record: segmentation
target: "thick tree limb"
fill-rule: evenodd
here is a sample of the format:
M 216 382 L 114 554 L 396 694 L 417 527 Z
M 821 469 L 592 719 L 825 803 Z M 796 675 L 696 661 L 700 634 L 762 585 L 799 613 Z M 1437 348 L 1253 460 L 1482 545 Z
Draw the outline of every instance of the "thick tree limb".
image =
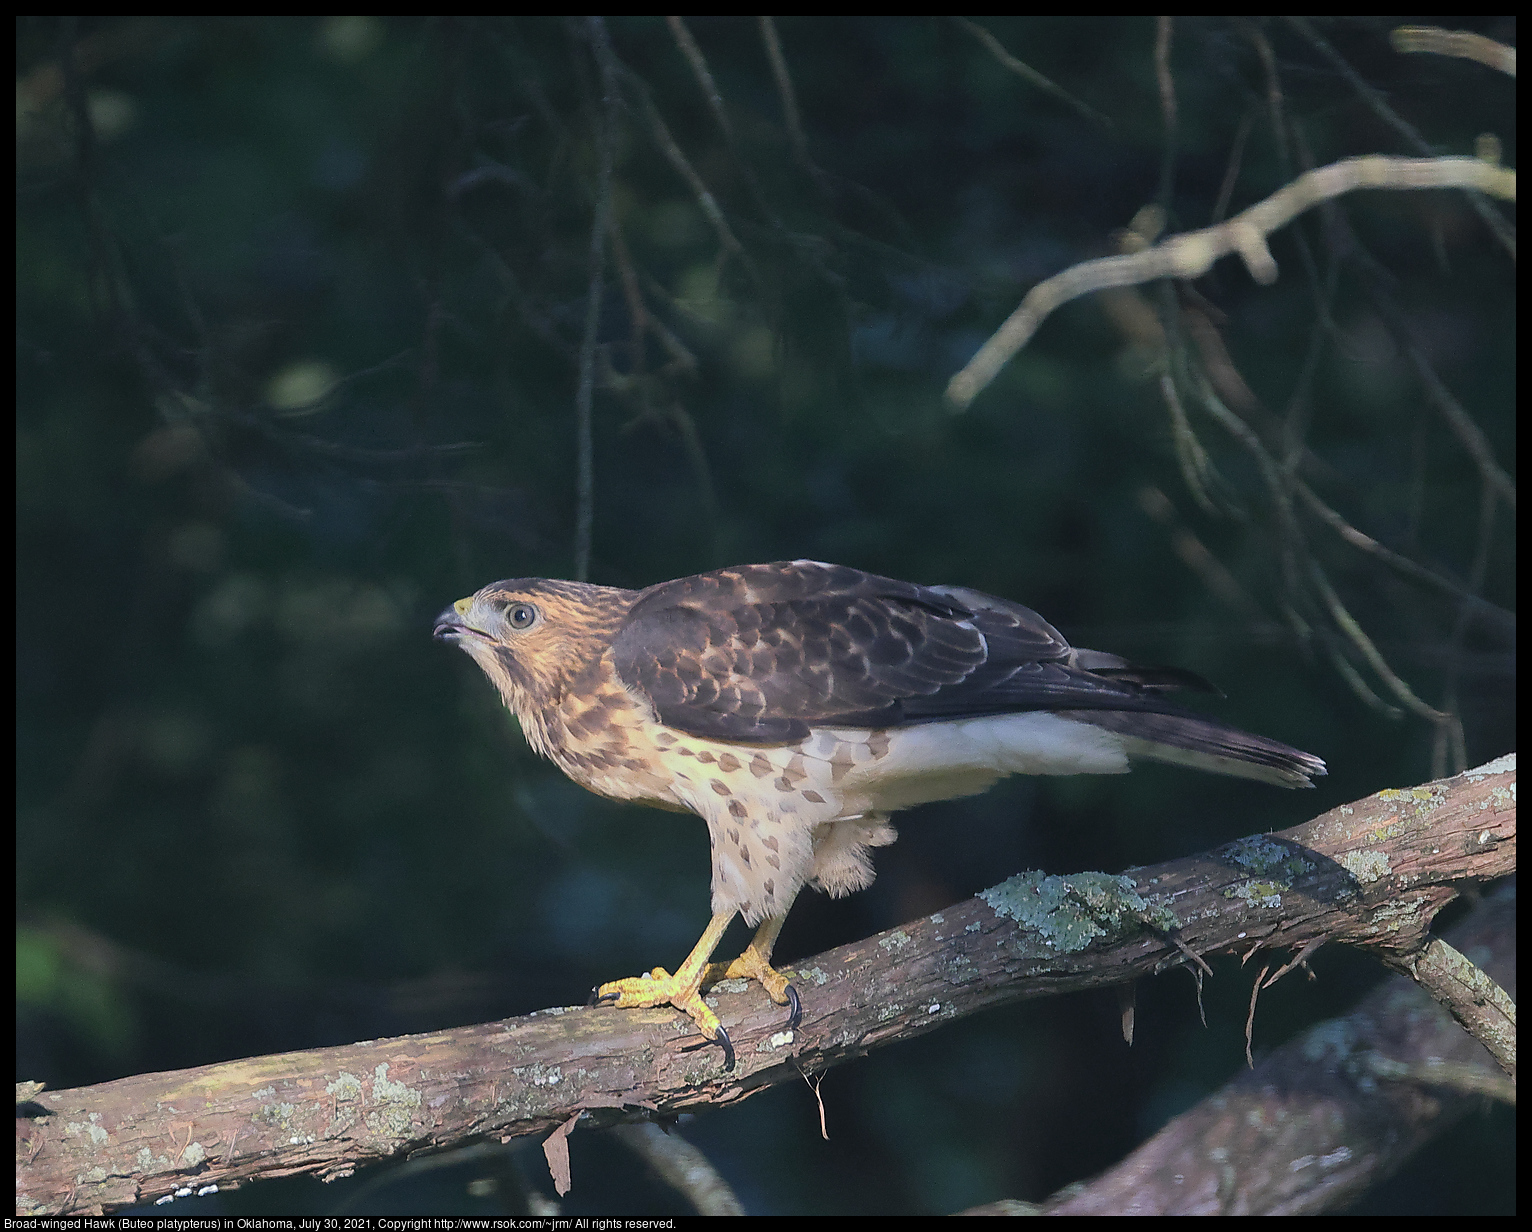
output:
M 1514 1089 L 1480 1044 L 1466 1034 L 1409 979 L 1391 979 L 1367 996 L 1354 1011 L 1305 1031 L 1167 1125 L 1113 1168 L 1040 1204 L 1005 1201 L 970 1210 L 965 1214 L 1228 1215 L 1314 1214 L 1349 1202 L 1399 1168 L 1435 1134 L 1484 1104 L 1483 1095 L 1514 1102 Z M 1453 945 L 1472 953 L 1485 970 L 1510 989 L 1516 986 L 1516 905 L 1514 887 L 1509 885 L 1449 932 Z
M 1286 832 L 1251 837 L 1199 855 L 1118 876 L 1024 874 L 935 915 L 795 965 L 805 1016 L 796 1032 L 782 1031 L 782 1012 L 754 986 L 721 985 L 715 1000 L 739 1052 L 735 1071 L 725 1074 L 717 1048 L 700 1047 L 690 1020 L 667 1010 L 558 1009 L 467 1028 L 127 1078 L 92 1087 L 30 1094 L 18 1122 L 18 1208 L 26 1213 L 97 1212 L 262 1177 L 309 1173 L 332 1179 L 373 1161 L 456 1146 L 473 1139 L 545 1133 L 571 1122 L 600 1125 L 728 1103 L 996 1004 L 1129 981 L 1188 961 L 1187 955 L 1299 948 L 1318 939 L 1363 946 L 1403 969 L 1428 955 L 1430 921 L 1463 884 L 1506 876 L 1515 868 L 1515 760 L 1513 755 L 1448 780 L 1368 796 Z M 1497 999 L 1484 989 L 1459 1000 Z

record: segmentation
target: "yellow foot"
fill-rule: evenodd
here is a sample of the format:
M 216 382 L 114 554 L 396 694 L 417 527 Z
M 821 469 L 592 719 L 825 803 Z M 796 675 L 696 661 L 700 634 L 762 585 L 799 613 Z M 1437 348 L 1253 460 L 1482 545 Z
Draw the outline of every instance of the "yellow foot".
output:
M 614 1004 L 618 1008 L 647 1008 L 669 1004 L 687 1014 L 697 1025 L 705 1039 L 722 1047 L 724 1054 L 724 1071 L 731 1071 L 736 1060 L 729 1036 L 714 1012 L 703 1001 L 701 994 L 703 966 L 696 963 L 696 974 L 686 979 L 684 966 L 674 977 L 662 968 L 656 968 L 646 975 L 615 980 L 600 985 L 593 996 L 593 1004 Z
M 724 979 L 753 979 L 758 981 L 775 1003 L 791 1006 L 787 1029 L 795 1029 L 801 1020 L 801 1003 L 797 992 L 785 975 L 773 968 L 753 944 L 730 963 L 710 963 L 702 981 L 702 987 L 710 987 Z

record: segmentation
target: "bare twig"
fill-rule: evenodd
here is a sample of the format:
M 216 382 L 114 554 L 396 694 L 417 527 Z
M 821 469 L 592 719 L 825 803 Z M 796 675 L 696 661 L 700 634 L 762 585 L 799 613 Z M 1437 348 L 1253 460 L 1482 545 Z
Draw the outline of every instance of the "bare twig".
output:
M 1305 602 L 1305 587 L 1299 561 L 1308 555 L 1307 544 L 1294 510 L 1289 487 L 1281 470 L 1254 430 L 1241 418 L 1226 406 L 1207 380 L 1197 373 L 1194 378 L 1173 364 L 1172 374 L 1189 383 L 1202 408 L 1244 448 L 1256 464 L 1273 506 L 1282 577 L 1290 603 Z
M 1394 719 L 1401 714 L 1371 689 L 1348 660 L 1347 646 L 1375 669 L 1388 690 L 1408 708 L 1433 723 L 1433 772 L 1446 773 L 1449 750 L 1456 768 L 1466 765 L 1450 661 L 1445 703 L 1440 710 L 1426 706 L 1385 663 L 1375 644 L 1336 596 L 1310 552 L 1302 530 L 1292 512 L 1294 494 L 1349 541 L 1393 563 L 1403 562 L 1409 575 L 1437 583 L 1463 602 L 1447 645 L 1450 660 L 1463 633 L 1460 625 L 1487 606 L 1474 600 L 1488 556 L 1492 520 L 1483 516 L 1469 588 L 1452 584 L 1386 550 L 1350 527 L 1297 478 L 1297 471 L 1309 455 L 1304 443 L 1308 383 L 1329 332 L 1329 302 L 1334 293 L 1338 265 L 1332 263 L 1320 295 L 1319 310 L 1303 370 L 1292 394 L 1283 432 L 1285 461 L 1279 466 L 1256 434 L 1232 413 L 1196 373 L 1190 371 L 1178 339 L 1182 318 L 1191 323 L 1207 363 L 1209 325 L 1198 333 L 1199 314 L 1184 307 L 1178 316 L 1164 294 L 1162 344 L 1167 358 L 1162 379 L 1172 416 L 1177 451 L 1188 486 L 1199 502 L 1206 502 L 1208 467 L 1195 462 L 1204 453 L 1184 412 L 1179 413 L 1177 385 L 1190 381 L 1202 405 L 1255 459 L 1278 514 L 1276 525 L 1282 558 L 1282 573 L 1291 604 L 1305 607 L 1314 602 L 1329 615 L 1341 637 L 1335 638 L 1324 626 L 1318 629 L 1323 645 L 1341 675 L 1364 703 Z M 1437 382 L 1437 401 L 1457 410 L 1447 416 L 1485 476 L 1486 491 L 1514 503 L 1514 491 L 1507 476 L 1495 464 L 1478 428 Z M 1359 244 L 1348 245 L 1372 276 L 1373 290 L 1401 348 L 1419 355 L 1400 312 L 1383 289 L 1384 278 Z M 1423 382 L 1434 376 L 1424 358 L 1419 356 Z
M 1161 170 L 1157 201 L 1168 219 L 1173 200 L 1175 159 L 1179 141 L 1178 111 L 1173 74 L 1170 63 L 1174 29 L 1174 18 L 1164 15 L 1156 17 L 1156 33 L 1154 49 L 1154 66 L 1164 134 L 1161 157 Z
M 674 138 L 654 102 L 648 86 L 639 75 L 616 60 L 617 69 L 622 79 L 638 98 L 650 134 L 660 152 L 686 183 L 702 213 L 714 230 L 724 251 L 739 259 L 759 285 L 760 279 L 754 263 L 734 233 L 717 201 Z
M 1194 232 L 1173 235 L 1144 252 L 1083 261 L 1033 287 L 1016 311 L 949 382 L 946 395 L 954 410 L 963 411 L 1030 339 L 1049 314 L 1068 301 L 1105 288 L 1136 285 L 1164 278 L 1193 279 L 1203 276 L 1217 259 L 1237 252 L 1258 281 L 1271 282 L 1278 273 L 1265 238 L 1303 212 L 1324 201 L 1360 189 L 1410 190 L 1470 186 L 1500 198 L 1515 199 L 1515 172 L 1472 158 L 1409 159 L 1375 155 L 1344 160 L 1306 173 L 1227 222 Z
M 1306 942 L 1290 959 L 1264 980 L 1263 987 L 1268 988 L 1274 985 L 1292 971 L 1301 967 L 1306 967 L 1308 961 L 1325 943 L 1325 937 L 1315 937 Z
M 610 238 L 613 258 L 630 319 L 630 373 L 641 382 L 646 369 L 646 335 L 651 327 L 650 316 L 644 302 L 637 273 L 626 243 L 619 220 L 614 212 L 610 218 Z
M 1404 577 L 1432 588 L 1459 601 L 1464 609 L 1504 635 L 1514 634 L 1516 621 L 1515 614 L 1474 594 L 1459 583 L 1441 575 L 1386 547 L 1355 527 L 1314 493 L 1308 484 L 1300 480 L 1294 482 L 1293 489 L 1304 505 L 1349 545 L 1373 557 Z
M 1391 668 L 1370 638 L 1342 602 L 1318 562 L 1310 560 L 1310 574 L 1316 590 L 1335 625 L 1348 639 L 1397 700 L 1412 713 L 1434 724 L 1445 723 L 1449 717 L 1421 700 Z
M 1293 159 L 1281 78 L 1277 68 L 1275 52 L 1262 26 L 1252 21 L 1244 21 L 1239 24 L 1254 48 L 1261 63 L 1264 82 L 1267 119 L 1271 127 L 1273 143 L 1278 153 L 1283 173 L 1291 175 L 1293 171 Z
M 508 302 L 524 325 L 568 362 L 578 366 L 578 350 L 555 329 L 547 314 L 538 311 L 513 268 L 489 242 L 472 227 L 458 218 L 457 230 L 479 250 L 479 255 L 500 281 Z
M 1473 459 L 1484 480 L 1514 510 L 1516 502 L 1515 483 L 1495 459 L 1493 449 L 1482 430 L 1437 374 L 1416 338 L 1400 305 L 1388 289 L 1392 279 L 1384 267 L 1352 233 L 1346 236 L 1350 259 L 1367 276 L 1364 284 L 1380 316 L 1398 346 L 1413 367 L 1431 404 L 1440 414 L 1460 443 Z
M 1262 24 L 1251 20 L 1240 23 L 1260 58 L 1267 84 L 1267 108 L 1281 173 L 1290 179 L 1299 172 L 1315 170 L 1315 164 L 1305 140 L 1302 127 L 1296 119 L 1289 119 L 1285 104 L 1285 96 L 1274 50 Z M 1322 292 L 1317 259 L 1302 226 L 1294 226 L 1292 237 L 1295 249 L 1315 301 L 1316 317 L 1333 337 L 1337 332 L 1331 318 L 1329 300 Z
M 1454 715 L 1454 723 L 1438 729 L 1432 764 L 1437 777 L 1446 770 L 1448 752 L 1446 744 L 1451 741 L 1455 769 L 1466 765 L 1466 753 L 1461 720 L 1457 715 L 1458 686 L 1464 639 L 1473 616 L 1471 604 L 1464 601 L 1459 607 L 1446 647 L 1447 659 L 1445 673 L 1443 710 Z M 1481 486 L 1480 514 L 1475 555 L 1469 574 L 1468 588 L 1475 597 L 1486 581 L 1495 520 L 1499 502 L 1491 486 L 1487 483 Z
M 1449 31 L 1438 27 L 1424 26 L 1401 26 L 1391 32 L 1390 41 L 1395 50 L 1402 53 L 1429 53 L 1473 60 L 1512 77 L 1516 77 L 1516 49 L 1482 35 L 1465 31 Z
M 801 123 L 796 96 L 773 18 L 769 16 L 760 16 L 758 22 L 763 44 L 777 89 L 790 144 L 797 160 L 813 181 L 827 196 L 830 192 L 827 177 L 810 157 Z
M 952 19 L 963 29 L 977 40 L 1004 67 L 1045 92 L 1065 103 L 1085 118 L 1109 131 L 1116 128 L 1110 118 L 1073 96 L 1044 75 L 1010 53 L 995 35 L 978 24 L 960 16 L 956 16 Z
M 1194 500 L 1209 514 L 1216 516 L 1219 511 L 1208 490 L 1216 483 L 1222 486 L 1220 477 L 1214 468 L 1205 448 L 1192 430 L 1172 374 L 1167 370 L 1160 378 L 1161 392 L 1170 416 L 1171 434 L 1183 479 Z
M 1515 483 L 1495 459 L 1487 438 L 1472 417 L 1441 380 L 1413 338 L 1405 337 L 1403 348 L 1432 403 L 1472 457 L 1489 485 L 1513 510 L 1517 504 Z
M 1255 111 L 1247 111 L 1242 118 L 1231 146 L 1224 177 L 1210 217 L 1210 225 L 1216 225 L 1222 221 L 1232 197 L 1242 163 L 1245 147 L 1254 126 Z
M 1208 591 L 1241 615 L 1247 625 L 1255 628 L 1270 625 L 1266 613 L 1232 573 L 1182 521 L 1169 497 L 1155 485 L 1144 485 L 1138 489 L 1137 502 L 1142 510 L 1165 528 L 1173 551 L 1182 562 L 1196 574 Z
M 735 163 L 750 192 L 761 215 L 775 228 L 782 229 L 782 224 L 766 200 L 752 168 L 741 152 L 720 91 L 703 54 L 683 19 L 678 16 L 667 16 L 666 21 L 679 48 L 689 64 Z
M 1271 968 L 1271 963 L 1263 965 L 1252 985 L 1245 1027 L 1245 1056 L 1248 1068 L 1254 1069 L 1253 1046 L 1254 1023 L 1260 994 L 1266 986 L 1266 978 Z
M 1379 118 L 1401 136 L 1410 148 L 1422 155 L 1431 154 L 1431 148 L 1422 135 L 1391 108 L 1382 94 L 1368 83 L 1305 18 L 1289 17 L 1287 22 L 1320 53 Z M 1471 206 L 1513 259 L 1516 254 L 1516 238 L 1510 226 L 1478 192 L 1470 191 L 1468 195 Z
M 837 188 L 855 196 L 884 219 L 912 247 L 917 245 L 909 225 L 888 201 L 858 182 L 828 173 L 810 157 L 802 125 L 798 102 L 775 23 L 770 16 L 757 19 L 763 44 L 777 90 L 790 143 L 795 159 L 827 202 L 833 202 L 837 195 Z M 855 230 L 836 227 L 842 241 L 883 251 L 887 247 Z M 900 260 L 909 260 L 909 253 L 896 249 L 887 249 L 888 254 Z

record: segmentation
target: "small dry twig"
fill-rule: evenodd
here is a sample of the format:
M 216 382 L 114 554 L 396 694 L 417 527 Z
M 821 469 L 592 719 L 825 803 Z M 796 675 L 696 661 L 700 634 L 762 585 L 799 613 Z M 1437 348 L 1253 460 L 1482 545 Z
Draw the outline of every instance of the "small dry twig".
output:
M 1479 34 L 1465 31 L 1449 31 L 1439 27 L 1423 26 L 1400 26 L 1390 33 L 1390 41 L 1395 50 L 1402 53 L 1429 53 L 1473 60 L 1512 77 L 1516 77 L 1516 49 Z
M 1108 117 L 1069 93 L 1044 75 L 1010 53 L 996 36 L 982 26 L 961 16 L 956 16 L 952 19 L 963 29 L 972 36 L 1005 68 L 1071 107 L 1083 117 L 1109 131 L 1114 130 L 1116 125 Z
M 954 410 L 963 411 L 1028 341 L 1051 312 L 1075 298 L 1108 288 L 1131 286 L 1167 278 L 1194 279 L 1203 276 L 1220 257 L 1238 253 L 1256 280 L 1268 284 L 1277 277 L 1277 267 L 1265 239 L 1303 212 L 1323 202 L 1360 189 L 1413 190 L 1435 188 L 1473 188 L 1503 199 L 1515 200 L 1516 172 L 1474 158 L 1454 157 L 1415 159 L 1373 155 L 1343 160 L 1306 173 L 1224 223 L 1197 231 L 1173 235 L 1141 253 L 1098 258 L 1077 264 L 1035 286 L 1012 315 L 949 382 L 946 395 Z

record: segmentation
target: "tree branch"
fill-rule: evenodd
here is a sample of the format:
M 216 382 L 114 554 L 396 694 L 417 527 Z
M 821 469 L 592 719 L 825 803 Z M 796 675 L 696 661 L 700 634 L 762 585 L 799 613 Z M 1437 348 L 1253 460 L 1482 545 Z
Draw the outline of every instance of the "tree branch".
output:
M 1201 230 L 1173 235 L 1144 251 L 1083 261 L 1036 285 L 1009 318 L 949 382 L 946 395 L 954 410 L 964 411 L 1057 308 L 1079 296 L 1109 288 L 1135 285 L 1165 278 L 1194 279 L 1203 276 L 1220 257 L 1238 253 L 1257 282 L 1274 282 L 1278 271 L 1265 240 L 1311 207 L 1349 192 L 1364 189 L 1472 188 L 1505 199 L 1515 199 L 1515 172 L 1476 158 L 1452 157 L 1414 159 L 1373 155 L 1343 160 L 1305 173 L 1226 222 Z
M 718 1049 L 700 1044 L 690 1020 L 667 1010 L 549 1009 L 521 1018 L 435 1033 L 243 1060 L 170 1073 L 140 1075 L 85 1088 L 31 1094 L 18 1110 L 18 1208 L 25 1213 L 98 1212 L 263 1177 L 309 1173 L 329 1180 L 381 1159 L 554 1130 L 576 1118 L 596 1126 L 729 1103 L 997 1004 L 1123 983 L 1188 962 L 1187 954 L 1249 953 L 1303 946 L 1318 939 L 1362 946 L 1404 969 L 1429 954 L 1431 919 L 1466 883 L 1504 877 L 1515 868 L 1514 755 L 1450 779 L 1369 796 L 1286 832 L 1249 837 L 1199 855 L 1116 876 L 1023 874 L 947 910 L 795 965 L 805 1016 L 797 1031 L 783 1031 L 782 1012 L 753 987 L 729 981 L 714 991 L 739 1055 L 736 1070 L 725 1074 Z
M 1391 32 L 1390 41 L 1395 50 L 1404 53 L 1431 53 L 1473 60 L 1512 77 L 1516 76 L 1516 49 L 1481 35 L 1465 31 L 1449 31 L 1438 27 L 1422 26 L 1400 26 Z
M 1409 979 L 1388 979 L 1345 1016 L 1317 1023 L 1169 1123 L 1115 1166 L 1093 1179 L 1066 1188 L 1039 1205 L 1008 1200 L 963 1212 L 967 1214 L 1255 1215 L 1314 1214 L 1350 1202 L 1401 1166 L 1433 1136 L 1482 1105 L 1485 1094 L 1514 1104 L 1514 1084 L 1499 1074 L 1489 1056 Z M 1453 944 L 1472 951 L 1495 977 L 1514 987 L 1516 958 L 1516 898 L 1513 883 L 1449 931 Z

